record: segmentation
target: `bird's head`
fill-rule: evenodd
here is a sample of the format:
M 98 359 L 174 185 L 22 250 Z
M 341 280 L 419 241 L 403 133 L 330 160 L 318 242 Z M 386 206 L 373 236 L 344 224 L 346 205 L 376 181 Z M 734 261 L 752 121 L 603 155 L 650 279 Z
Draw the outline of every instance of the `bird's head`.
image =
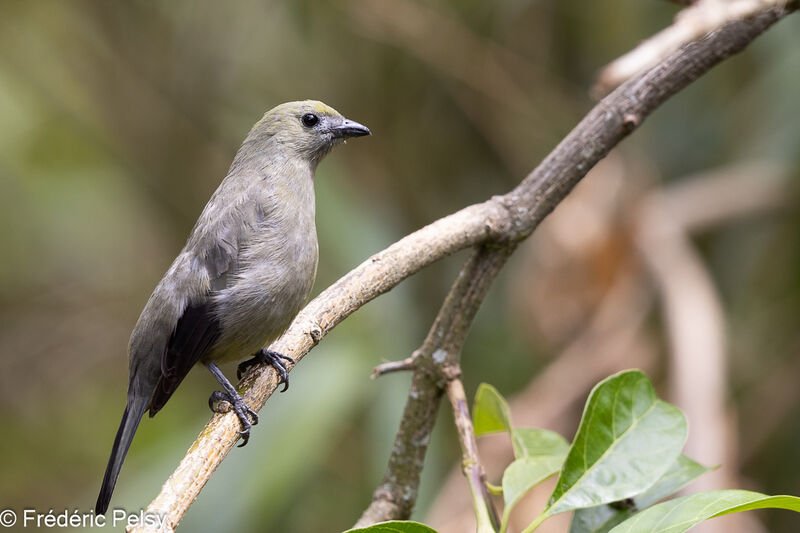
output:
M 307 159 L 314 166 L 334 146 L 350 137 L 370 135 L 370 130 L 361 124 L 345 118 L 334 109 L 319 101 L 306 100 L 281 104 L 267 112 L 261 120 L 254 127 L 250 135 L 267 140 L 290 156 Z

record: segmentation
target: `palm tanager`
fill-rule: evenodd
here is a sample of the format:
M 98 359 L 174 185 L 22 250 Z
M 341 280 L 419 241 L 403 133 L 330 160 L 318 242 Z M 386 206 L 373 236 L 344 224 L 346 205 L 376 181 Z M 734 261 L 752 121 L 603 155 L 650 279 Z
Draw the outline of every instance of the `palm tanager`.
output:
M 220 370 L 216 363 L 250 358 L 238 365 L 238 377 L 250 366 L 261 363 L 274 366 L 286 388 L 289 380 L 284 360 L 295 362 L 289 357 L 263 348 L 282 334 L 307 300 L 315 278 L 318 258 L 313 179 L 317 164 L 333 147 L 348 138 L 370 134 L 369 128 L 348 119 L 318 100 L 284 103 L 267 112 L 253 127 L 236 154 L 228 173 L 201 213 L 182 250 L 151 295 L 136 324 L 129 343 L 129 379 L 127 401 L 96 504 L 96 513 L 105 513 L 124 460 L 140 421 L 147 409 L 152 417 L 162 408 L 197 361 L 206 365 L 225 391 L 212 393 L 208 403 L 227 400 L 242 423 L 242 446 L 247 443 L 251 425 L 258 422 L 257 414 L 245 404 L 240 394 Z

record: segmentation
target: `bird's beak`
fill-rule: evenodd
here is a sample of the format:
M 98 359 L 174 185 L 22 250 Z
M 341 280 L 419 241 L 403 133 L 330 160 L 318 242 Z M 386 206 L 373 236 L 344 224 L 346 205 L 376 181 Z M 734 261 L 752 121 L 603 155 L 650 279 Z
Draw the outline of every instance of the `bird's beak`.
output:
M 335 137 L 340 138 L 358 137 L 362 136 L 371 135 L 370 130 L 365 126 L 357 122 L 347 119 L 343 119 L 342 121 L 332 127 L 331 131 Z

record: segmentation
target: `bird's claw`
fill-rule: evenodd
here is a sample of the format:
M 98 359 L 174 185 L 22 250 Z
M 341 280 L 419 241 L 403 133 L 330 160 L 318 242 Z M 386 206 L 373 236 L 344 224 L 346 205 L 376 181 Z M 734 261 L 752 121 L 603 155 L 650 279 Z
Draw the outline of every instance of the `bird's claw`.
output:
M 278 384 L 283 383 L 284 385 L 281 392 L 287 391 L 289 384 L 289 380 L 288 371 L 282 359 L 295 364 L 295 359 L 275 351 L 263 349 L 254 355 L 254 357 L 239 364 L 237 368 L 237 376 L 240 380 L 242 375 L 251 367 L 257 364 L 266 364 L 271 366 L 275 369 L 279 376 Z
M 252 425 L 258 424 L 259 420 L 258 414 L 246 404 L 243 398 L 238 395 L 234 397 L 222 391 L 214 391 L 209 398 L 209 406 L 213 412 L 225 412 L 215 408 L 215 404 L 222 401 L 227 402 L 239 419 L 243 429 L 239 433 L 243 441 L 238 447 L 244 447 L 248 442 Z

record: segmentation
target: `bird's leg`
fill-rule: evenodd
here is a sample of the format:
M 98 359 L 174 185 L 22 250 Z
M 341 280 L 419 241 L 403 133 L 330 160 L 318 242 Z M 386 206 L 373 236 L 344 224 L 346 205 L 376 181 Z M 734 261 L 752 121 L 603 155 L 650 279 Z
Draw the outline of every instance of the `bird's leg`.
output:
M 251 367 L 257 364 L 266 364 L 271 366 L 275 369 L 279 376 L 279 383 L 285 384 L 281 392 L 288 390 L 289 382 L 288 371 L 282 360 L 286 360 L 294 364 L 296 359 L 277 352 L 265 349 L 262 349 L 251 358 L 239 364 L 237 368 L 237 376 L 240 380 L 242 375 Z
M 241 435 L 243 440 L 239 447 L 245 446 L 249 439 L 251 426 L 257 424 L 259 420 L 257 413 L 249 407 L 241 396 L 215 363 L 211 362 L 205 364 L 226 392 L 216 391 L 209 397 L 209 407 L 216 412 L 214 405 L 216 402 L 224 400 L 230 403 L 233 410 L 239 418 L 242 425 Z M 250 417 L 252 417 L 252 424 L 250 418 Z

